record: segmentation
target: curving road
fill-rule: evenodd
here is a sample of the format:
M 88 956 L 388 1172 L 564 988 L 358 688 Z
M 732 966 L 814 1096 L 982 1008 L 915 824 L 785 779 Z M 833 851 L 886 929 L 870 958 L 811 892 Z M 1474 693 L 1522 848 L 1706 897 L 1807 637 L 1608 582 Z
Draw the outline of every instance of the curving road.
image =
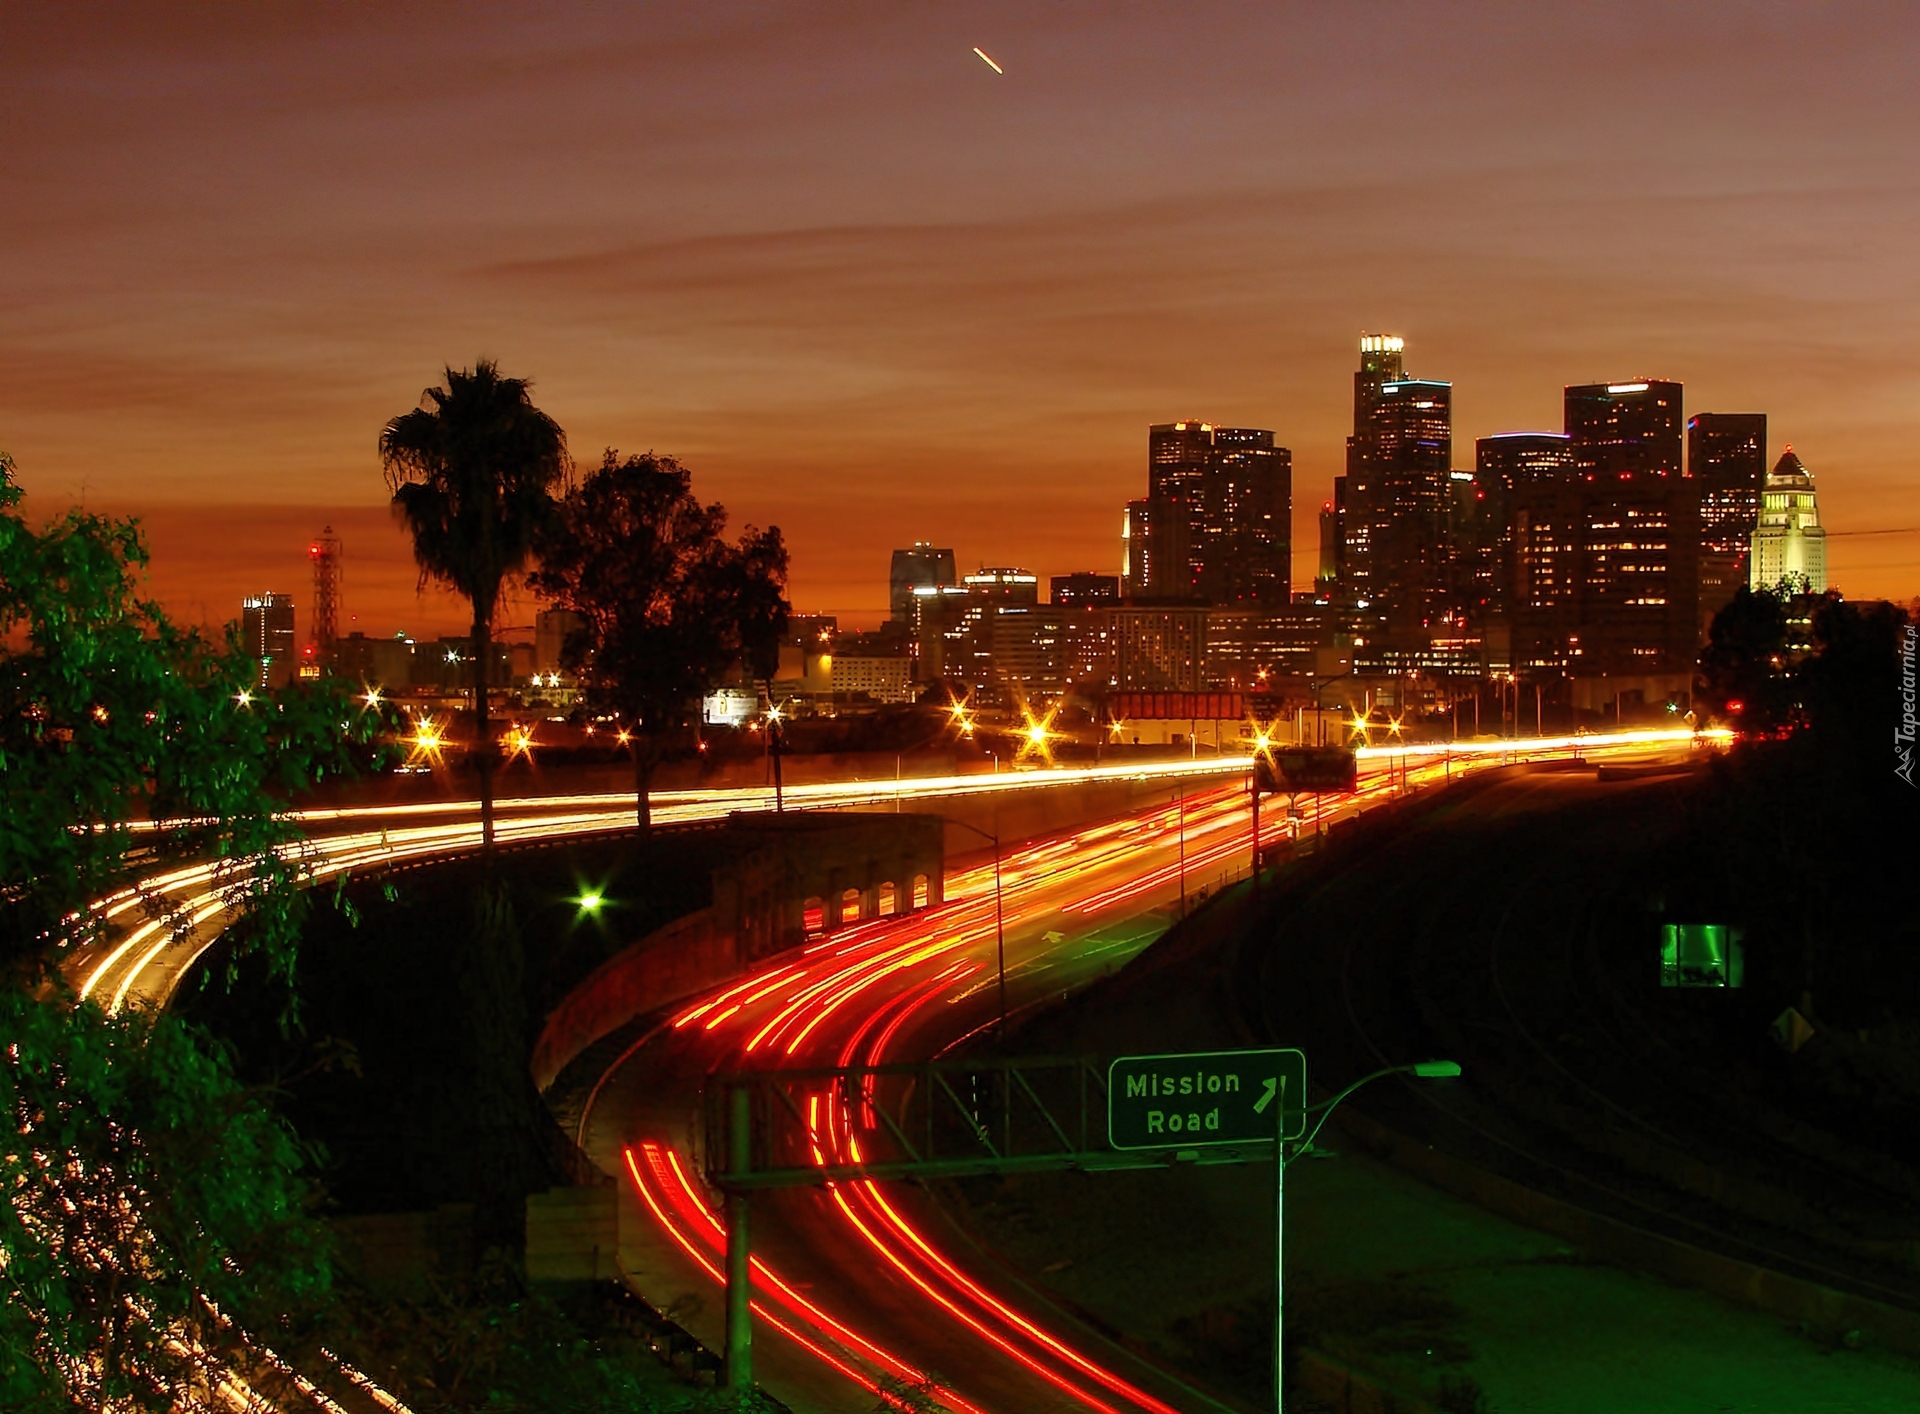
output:
M 647 1297 L 718 1347 L 721 1211 L 694 1167 L 694 1127 L 701 1081 L 710 1072 L 750 1065 L 820 1066 L 925 1058 L 953 1048 L 998 1018 L 992 864 L 978 863 L 951 876 L 942 909 L 850 927 L 690 1005 L 647 1035 L 603 1074 L 581 1124 L 581 1141 L 605 1170 L 622 1175 L 636 1221 L 623 1224 L 623 1262 Z M 882 1385 L 941 1383 L 940 1402 L 958 1413 L 1087 1409 L 1114 1414 L 1209 1407 L 1211 1402 L 1091 1332 L 1073 1328 L 1006 1276 L 949 1254 L 940 1221 L 906 1186 L 853 1181 L 756 1198 L 756 1309 L 761 1378 L 798 1410 L 868 1410 Z M 790 808 L 846 808 L 1122 779 L 1191 780 L 1186 801 L 1028 843 L 1002 857 L 1008 994 L 1013 1011 L 1041 1006 L 1124 963 L 1163 931 L 1183 895 L 1244 873 L 1251 851 L 1244 759 L 1231 759 L 800 786 L 785 793 Z M 189 969 L 245 906 L 235 881 L 204 864 L 155 874 L 97 904 L 116 934 L 68 960 L 74 984 L 109 1007 L 164 1004 Z M 470 852 L 479 846 L 476 801 L 299 812 L 311 879 Z M 1360 791 L 1325 810 L 1328 824 L 1397 793 L 1504 762 L 1576 755 L 1627 760 L 1697 747 L 1689 732 L 1671 731 L 1362 749 Z M 627 829 L 635 803 L 631 794 L 498 801 L 497 837 L 505 844 Z M 771 806 L 770 790 L 694 791 L 654 797 L 654 820 L 664 825 Z M 815 1111 L 816 1162 L 859 1162 L 859 1118 L 825 1106 Z M 1263 842 L 1279 842 L 1299 825 L 1274 808 L 1262 813 Z
M 622 1259 L 643 1292 L 717 1349 L 723 1329 L 724 1206 L 699 1173 L 700 1086 L 707 1075 L 739 1069 L 873 1065 L 935 1057 L 994 1024 L 999 1014 L 992 867 L 979 863 L 948 879 L 949 904 L 936 911 L 851 928 L 689 1004 L 639 1039 L 606 1070 L 588 1101 L 577 1137 L 601 1167 L 626 1179 L 634 1222 L 623 1222 Z M 1217 1407 L 1201 1393 L 1048 1308 L 998 1268 L 956 1255 L 941 1216 L 908 1185 L 856 1181 L 759 1193 L 754 1199 L 756 1363 L 763 1382 L 800 1411 L 869 1411 L 883 1388 L 940 1383 L 939 1401 L 956 1412 L 1091 1409 L 1109 1414 Z M 1035 840 L 1002 860 L 1008 995 L 1013 1012 L 1044 1005 L 1122 964 L 1164 931 L 1183 892 L 1244 872 L 1252 847 L 1244 787 L 1237 781 L 1106 824 Z M 1326 815 L 1331 821 L 1405 790 L 1504 759 L 1501 752 L 1377 751 L 1364 760 L 1360 791 Z M 856 1113 L 824 1086 L 805 1103 L 814 1164 L 857 1164 L 874 1116 Z M 1685 734 L 1580 740 L 1584 752 L 1622 759 L 1687 746 Z M 1263 815 L 1263 844 L 1284 838 L 1291 825 L 1272 810 Z M 1570 755 L 1573 743 L 1554 743 L 1538 755 Z

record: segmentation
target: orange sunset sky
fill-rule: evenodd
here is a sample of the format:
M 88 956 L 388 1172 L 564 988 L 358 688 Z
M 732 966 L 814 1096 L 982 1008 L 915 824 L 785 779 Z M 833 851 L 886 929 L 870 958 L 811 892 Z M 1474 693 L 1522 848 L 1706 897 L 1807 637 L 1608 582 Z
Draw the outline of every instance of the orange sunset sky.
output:
M 1143 490 L 1147 424 L 1186 416 L 1273 429 L 1295 455 L 1295 584 L 1313 575 L 1316 511 L 1341 463 L 1360 330 L 1404 334 L 1410 372 L 1455 383 L 1455 466 L 1471 466 L 1474 436 L 1558 424 L 1563 383 L 1653 375 L 1685 382 L 1687 411 L 1762 411 L 1818 476 L 1833 582 L 1856 598 L 1920 592 L 1920 403 L 1912 354 L 1920 310 L 1920 7 L 1901 4 L 1132 4 L 528 6 L 9 6 L 1 16 L 0 435 L 41 515 L 75 501 L 144 518 L 154 552 L 152 587 L 186 620 L 223 622 L 244 593 L 277 588 L 307 607 L 306 539 L 329 522 L 344 539 L 350 625 L 375 633 L 456 630 L 459 606 L 417 591 L 406 545 L 388 517 L 374 439 L 447 365 L 489 356 L 534 385 L 586 465 L 606 446 L 677 454 L 737 523 L 779 524 L 790 539 L 795 607 L 870 623 L 884 612 L 888 551 L 920 537 L 954 547 L 962 564 L 1118 570 L 1120 503 Z

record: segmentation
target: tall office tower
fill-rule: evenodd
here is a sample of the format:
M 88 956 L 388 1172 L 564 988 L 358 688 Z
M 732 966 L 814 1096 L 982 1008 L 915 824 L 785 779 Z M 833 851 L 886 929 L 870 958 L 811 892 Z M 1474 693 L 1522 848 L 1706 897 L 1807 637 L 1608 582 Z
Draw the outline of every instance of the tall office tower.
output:
M 1318 556 L 1314 587 L 1316 598 L 1327 598 L 1333 593 L 1338 579 L 1340 535 L 1340 518 L 1337 513 L 1334 500 L 1327 500 L 1321 507 L 1318 520 Z M 1336 478 L 1337 487 L 1344 478 Z
M 1347 507 L 1344 574 L 1346 595 L 1385 612 L 1390 630 L 1419 630 L 1449 611 L 1449 556 L 1446 538 L 1451 472 L 1451 385 L 1443 381 L 1408 378 L 1403 369 L 1403 340 L 1393 336 L 1362 335 L 1360 368 L 1354 375 L 1354 429 L 1347 446 Z
M 1467 608 L 1484 620 L 1505 619 L 1511 607 L 1516 577 L 1513 531 L 1514 492 L 1544 481 L 1562 481 L 1572 469 L 1571 440 L 1563 433 L 1510 432 L 1477 439 L 1473 487 L 1476 501 L 1471 530 L 1472 594 Z
M 1214 603 L 1285 604 L 1290 597 L 1291 515 L 1292 469 L 1290 449 L 1274 446 L 1274 433 L 1265 429 L 1215 428 L 1213 435 L 1213 455 L 1203 482 L 1201 512 L 1194 545 L 1200 595 Z
M 1189 519 L 1184 502 L 1151 497 L 1127 502 L 1123 534 L 1123 594 L 1130 599 L 1167 599 L 1192 597 L 1192 586 Z
M 1515 656 L 1522 667 L 1561 667 L 1579 676 L 1670 674 L 1690 671 L 1699 643 L 1700 500 L 1697 483 L 1682 467 L 1681 384 L 1651 380 L 1566 387 L 1566 426 L 1573 466 L 1569 476 L 1516 489 L 1513 527 L 1518 589 Z
M 1751 539 L 1750 588 L 1808 595 L 1823 595 L 1827 588 L 1823 528 L 1820 523 L 1813 477 L 1789 445 L 1765 481 L 1758 521 Z
M 1668 381 L 1648 380 L 1633 382 L 1567 386 L 1564 390 L 1565 431 L 1572 443 L 1575 468 L 1580 473 L 1642 474 L 1679 476 L 1683 470 L 1682 384 Z
M 1221 427 L 1195 421 L 1150 426 L 1148 518 L 1162 541 L 1151 593 L 1156 597 L 1202 597 L 1218 602 L 1285 602 L 1290 587 L 1291 452 L 1274 444 L 1271 430 Z
M 1120 581 L 1117 576 L 1095 572 L 1076 572 L 1065 575 L 1053 576 L 1050 581 L 1050 602 L 1056 605 L 1080 605 L 1117 602 L 1120 596 Z
M 1336 587 L 1345 586 L 1346 574 L 1348 531 L 1348 480 L 1345 474 L 1339 474 L 1334 477 L 1332 507 L 1334 521 L 1333 568 L 1333 579 Z
M 978 602 L 1012 605 L 1033 605 L 1039 603 L 1038 575 L 1025 569 L 1006 567 L 983 567 L 979 572 L 965 576 L 963 581 L 970 599 Z
M 313 570 L 314 600 L 308 656 L 315 668 L 327 660 L 338 637 L 341 599 L 342 545 L 329 524 L 309 546 L 309 555 Z
M 889 581 L 890 618 L 896 623 L 912 624 L 915 614 L 915 591 L 924 588 L 938 588 L 958 584 L 953 549 L 936 548 L 929 542 L 921 541 L 906 549 L 896 549 L 892 553 Z
M 1159 536 L 1161 554 L 1148 560 L 1154 572 L 1153 598 L 1189 597 L 1200 593 L 1201 566 L 1200 555 L 1207 538 L 1203 528 L 1205 485 L 1214 456 L 1212 424 L 1189 420 L 1150 426 L 1148 479 L 1149 525 Z M 1182 522 L 1176 533 L 1174 522 Z
M 1698 487 L 1701 504 L 1700 612 L 1703 632 L 1713 617 L 1749 579 L 1751 539 L 1758 522 L 1762 493 L 1766 480 L 1766 415 L 1699 413 L 1687 419 L 1687 466 Z
M 295 647 L 294 601 L 291 596 L 275 593 L 244 597 L 241 633 L 243 651 L 258 662 L 259 682 L 263 685 L 284 683 L 290 675 Z

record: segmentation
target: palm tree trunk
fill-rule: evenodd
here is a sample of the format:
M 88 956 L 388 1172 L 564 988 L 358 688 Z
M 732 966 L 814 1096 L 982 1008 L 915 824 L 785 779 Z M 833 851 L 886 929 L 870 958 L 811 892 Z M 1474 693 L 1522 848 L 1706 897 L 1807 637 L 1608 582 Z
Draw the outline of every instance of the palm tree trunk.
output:
M 472 628 L 475 657 L 473 672 L 473 706 L 476 760 L 479 768 L 483 854 L 490 862 L 494 846 L 493 752 L 488 705 L 488 682 L 491 653 L 490 622 L 477 616 Z

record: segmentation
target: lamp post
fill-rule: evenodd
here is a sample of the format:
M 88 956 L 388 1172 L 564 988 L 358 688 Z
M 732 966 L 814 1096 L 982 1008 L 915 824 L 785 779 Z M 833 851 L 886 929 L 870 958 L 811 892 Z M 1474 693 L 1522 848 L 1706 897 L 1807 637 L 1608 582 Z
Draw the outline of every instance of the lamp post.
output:
M 964 821 L 948 817 L 946 822 L 977 834 L 991 843 L 994 851 L 994 872 L 996 947 L 998 971 L 999 1033 L 1004 1039 L 1008 1018 L 1006 979 L 1000 847 L 997 831 L 990 833 Z
M 768 710 L 768 747 L 772 764 L 776 814 L 784 812 L 782 769 L 782 751 L 783 737 L 781 729 L 783 714 L 776 705 Z
M 1275 1201 L 1276 1229 L 1276 1294 L 1275 1301 L 1273 1371 L 1276 1414 L 1284 1414 L 1285 1402 L 1284 1371 L 1284 1174 L 1288 1159 L 1285 1139 L 1286 1113 L 1284 1104 L 1276 1107 L 1276 1178 Z M 1456 1061 L 1429 1060 L 1380 1069 L 1352 1083 L 1321 1104 L 1307 1107 L 1305 1113 L 1319 1112 L 1319 1118 L 1296 1149 L 1295 1157 L 1312 1151 L 1314 1140 L 1335 1108 L 1349 1096 L 1366 1084 L 1389 1075 L 1404 1074 L 1422 1078 L 1452 1078 L 1460 1075 L 1462 1069 Z
M 1315 698 L 1316 724 L 1316 745 L 1324 745 L 1324 721 L 1321 715 L 1323 709 L 1321 695 L 1324 688 L 1336 681 L 1352 676 L 1352 668 L 1344 672 L 1321 679 L 1312 679 Z

